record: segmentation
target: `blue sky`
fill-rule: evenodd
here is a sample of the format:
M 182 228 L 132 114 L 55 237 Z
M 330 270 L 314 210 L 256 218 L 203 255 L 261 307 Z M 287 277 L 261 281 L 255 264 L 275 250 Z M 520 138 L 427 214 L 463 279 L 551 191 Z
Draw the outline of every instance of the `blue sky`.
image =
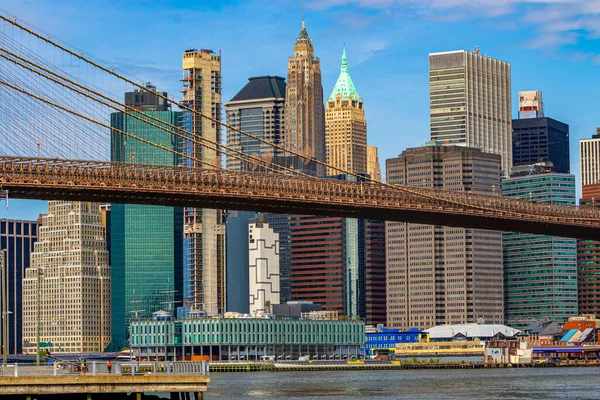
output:
M 327 97 L 333 88 L 339 72 L 342 44 L 346 41 L 350 72 L 360 95 L 364 98 L 368 123 L 368 143 L 379 147 L 381 165 L 407 148 L 421 145 L 429 139 L 428 91 L 428 53 L 480 47 L 483 54 L 510 62 L 512 67 L 513 112 L 515 116 L 518 90 L 543 90 L 546 115 L 569 124 L 571 129 L 571 172 L 579 176 L 578 139 L 592 136 L 600 123 L 600 0 L 306 0 L 306 25 L 322 67 L 324 92 Z M 228 101 L 246 82 L 248 77 L 267 74 L 286 76 L 287 62 L 300 28 L 301 0 L 163 1 L 0 0 L 0 7 L 4 12 L 22 19 L 95 57 L 116 70 L 139 80 L 151 81 L 178 98 L 181 54 L 187 48 L 207 48 L 222 52 L 223 100 Z M 32 219 L 45 210 L 45 202 L 12 201 L 8 209 L 0 204 L 0 218 L 21 218 Z

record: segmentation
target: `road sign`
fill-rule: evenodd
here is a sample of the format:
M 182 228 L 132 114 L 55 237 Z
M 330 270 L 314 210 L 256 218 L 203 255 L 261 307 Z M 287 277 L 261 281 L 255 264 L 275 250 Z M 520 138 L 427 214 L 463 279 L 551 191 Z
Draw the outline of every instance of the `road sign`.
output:
M 42 347 L 52 347 L 53 345 L 53 343 L 51 342 L 40 342 L 39 346 Z

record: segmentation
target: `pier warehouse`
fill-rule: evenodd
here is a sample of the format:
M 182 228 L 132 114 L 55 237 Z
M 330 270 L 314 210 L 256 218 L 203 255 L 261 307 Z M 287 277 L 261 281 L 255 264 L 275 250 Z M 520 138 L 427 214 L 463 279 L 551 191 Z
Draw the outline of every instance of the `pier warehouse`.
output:
M 174 320 L 169 317 L 156 317 L 152 320 L 140 321 L 132 321 L 130 328 L 131 346 L 138 358 L 148 360 L 163 359 L 178 360 L 201 359 L 200 357 L 212 360 L 278 360 L 295 359 L 308 356 L 312 359 L 350 358 L 359 354 L 360 348 L 364 346 L 365 336 L 365 322 L 356 320 L 322 320 L 278 318 L 192 318 Z

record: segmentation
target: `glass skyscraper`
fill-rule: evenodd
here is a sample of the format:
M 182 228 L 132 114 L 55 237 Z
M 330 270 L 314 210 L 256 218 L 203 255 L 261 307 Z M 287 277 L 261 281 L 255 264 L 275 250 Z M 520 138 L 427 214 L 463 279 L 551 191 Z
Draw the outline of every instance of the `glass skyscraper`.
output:
M 7 295 L 8 324 L 8 354 L 22 353 L 22 281 L 25 276 L 25 269 L 30 267 L 31 261 L 31 254 L 34 248 L 34 244 L 37 239 L 37 230 L 38 222 L 32 221 L 10 220 L 0 219 L 0 250 L 6 250 L 5 263 L 8 290 Z
M 540 118 L 515 119 L 512 123 L 513 165 L 519 166 L 551 161 L 554 166 L 554 171 L 560 173 L 570 173 L 569 134 L 569 125 L 553 119 L 545 117 Z
M 517 328 L 523 327 L 534 321 L 551 320 L 562 322 L 578 313 L 577 260 L 576 240 L 557 237 L 511 232 L 506 232 L 503 239 L 504 251 L 505 318 L 508 325 Z M 502 192 L 505 197 L 510 197 L 555 204 L 575 205 L 575 176 L 568 174 L 546 172 L 550 166 L 538 165 L 534 166 L 513 167 L 512 176 L 502 181 Z
M 174 302 L 181 300 L 183 293 L 183 208 L 156 206 L 112 204 L 111 215 L 111 229 L 112 301 L 112 328 L 113 348 L 118 349 L 123 346 L 127 345 L 126 338 L 127 327 L 132 319 L 149 317 L 155 311 L 162 309 L 172 311 L 175 306 Z M 165 165 L 178 165 L 178 157 L 172 153 L 125 136 L 114 130 L 111 137 L 111 161 Z M 111 117 L 111 126 L 167 148 L 179 151 L 181 147 L 180 139 L 164 130 L 122 113 L 113 113 Z M 163 107 L 153 107 L 154 111 L 149 111 L 145 104 L 134 104 L 148 115 L 166 123 L 179 126 L 182 113 L 170 111 L 165 104 Z M 152 124 L 160 124 L 154 120 Z

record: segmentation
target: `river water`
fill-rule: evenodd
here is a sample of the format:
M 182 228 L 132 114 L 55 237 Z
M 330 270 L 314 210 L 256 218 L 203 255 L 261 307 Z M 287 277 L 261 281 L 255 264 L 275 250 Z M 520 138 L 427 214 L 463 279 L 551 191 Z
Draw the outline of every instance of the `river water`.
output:
M 205 395 L 206 400 L 227 399 L 337 399 L 377 398 L 384 399 L 531 399 L 600 399 L 600 368 L 592 367 L 574 368 L 489 369 L 467 370 L 426 370 L 370 371 L 284 372 L 226 373 L 211 373 L 211 382 Z

